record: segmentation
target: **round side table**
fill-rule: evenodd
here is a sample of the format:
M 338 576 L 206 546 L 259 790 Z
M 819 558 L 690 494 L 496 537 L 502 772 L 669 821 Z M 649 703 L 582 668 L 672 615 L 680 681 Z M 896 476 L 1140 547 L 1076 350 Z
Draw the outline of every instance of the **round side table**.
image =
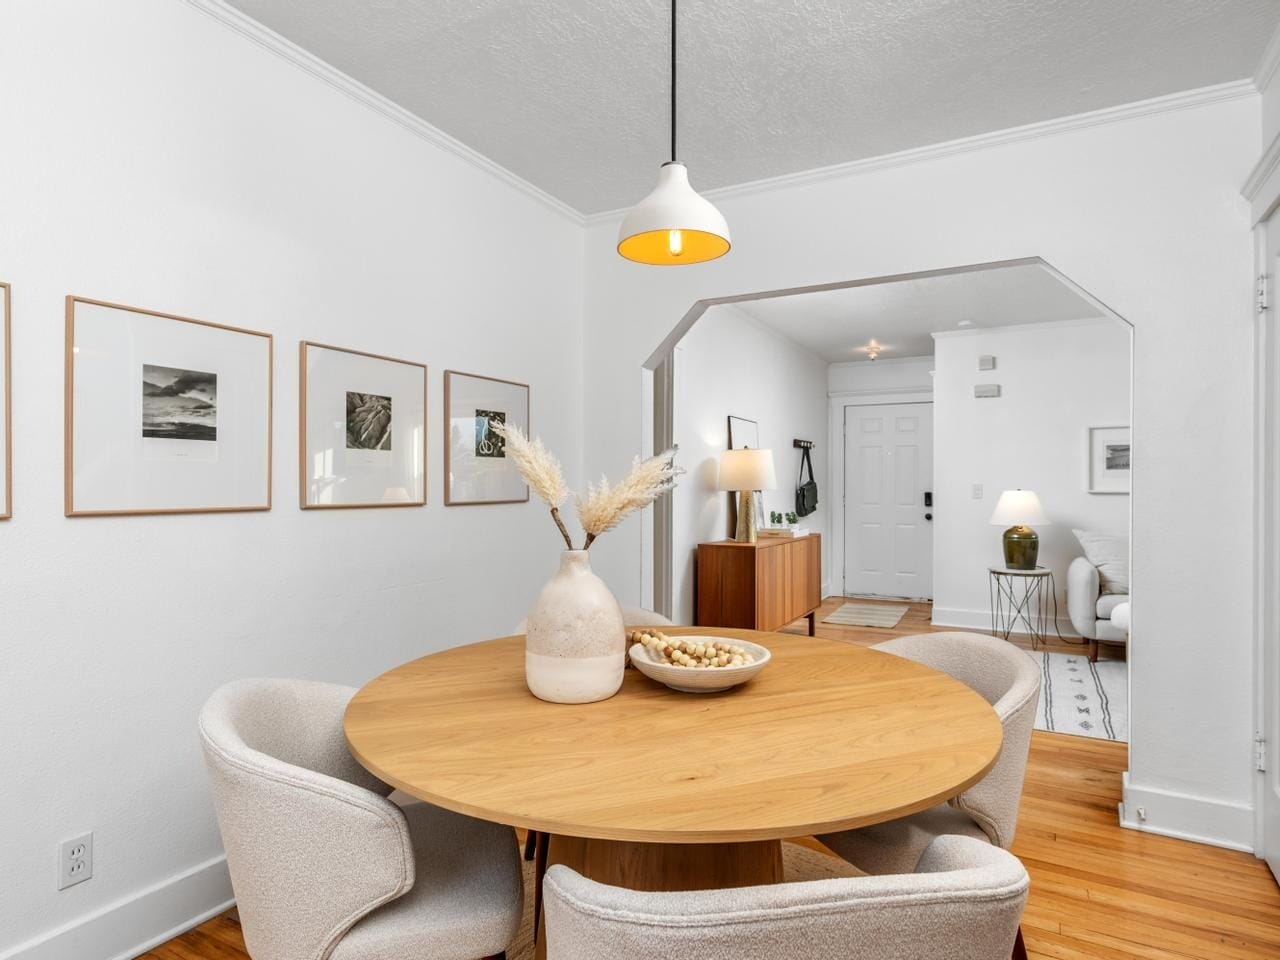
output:
M 1062 639 L 1058 626 L 1058 610 L 1056 588 L 1053 571 L 1044 567 L 1026 570 L 992 566 L 989 570 L 989 587 L 992 622 L 991 634 L 1007 640 L 1021 622 L 1031 637 L 1033 651 L 1050 638 L 1050 622 L 1057 638 Z

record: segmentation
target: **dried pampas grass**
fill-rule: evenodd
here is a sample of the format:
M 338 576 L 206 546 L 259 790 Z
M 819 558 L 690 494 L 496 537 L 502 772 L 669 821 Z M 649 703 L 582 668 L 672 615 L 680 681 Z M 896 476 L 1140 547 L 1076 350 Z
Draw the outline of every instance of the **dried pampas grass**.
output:
M 646 507 L 662 494 L 673 488 L 678 477 L 683 471 L 674 464 L 675 449 L 644 460 L 637 457 L 628 475 L 615 486 L 611 486 L 607 478 L 603 476 L 599 484 L 589 487 L 586 497 L 575 497 L 578 517 L 587 535 L 584 548 L 588 548 L 599 535 L 613 528 L 631 512 Z
M 675 448 L 643 461 L 637 457 L 628 475 L 617 486 L 611 486 L 607 478 L 602 477 L 599 485 L 590 486 L 585 497 L 575 496 L 578 517 L 586 533 L 583 549 L 588 549 L 599 535 L 611 529 L 632 512 L 649 505 L 659 496 L 673 488 L 683 470 L 674 464 Z M 527 484 L 546 503 L 568 549 L 573 550 L 572 540 L 562 520 L 559 508 L 570 495 L 560 463 L 539 438 L 531 440 L 515 425 L 491 421 L 491 429 L 506 440 L 506 450 Z
M 545 446 L 540 438 L 530 440 L 518 426 L 490 421 L 490 428 L 505 440 L 507 452 L 517 467 L 525 481 L 540 499 L 548 504 L 552 516 L 569 550 L 573 549 L 571 538 L 560 516 L 559 508 L 570 494 L 559 461 Z

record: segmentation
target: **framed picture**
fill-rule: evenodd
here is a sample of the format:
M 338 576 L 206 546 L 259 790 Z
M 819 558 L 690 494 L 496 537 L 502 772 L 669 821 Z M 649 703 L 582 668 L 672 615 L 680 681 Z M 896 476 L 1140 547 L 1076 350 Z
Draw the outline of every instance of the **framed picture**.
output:
M 523 502 L 529 500 L 529 490 L 512 461 L 506 455 L 504 440 L 491 429 L 494 422 L 516 425 L 528 435 L 529 429 L 529 386 L 516 382 L 446 370 L 444 376 L 445 438 L 445 504 L 449 506 Z
M 12 461 L 11 358 L 11 293 L 9 284 L 0 282 L 0 354 L 0 421 L 4 434 L 0 447 L 0 521 L 12 517 Z
M 66 301 L 65 397 L 65 511 L 67 516 L 188 513 L 271 509 L 272 388 L 273 339 L 269 334 L 70 295 Z
M 419 506 L 425 505 L 426 412 L 427 368 L 422 364 L 311 342 L 300 342 L 300 397 L 299 420 L 300 500 L 301 509 Z
M 759 449 L 759 439 L 758 422 L 730 415 L 728 415 L 728 431 L 729 449 Z
M 1131 488 L 1131 429 L 1127 427 L 1093 427 L 1088 430 L 1088 492 L 1095 494 L 1128 494 Z

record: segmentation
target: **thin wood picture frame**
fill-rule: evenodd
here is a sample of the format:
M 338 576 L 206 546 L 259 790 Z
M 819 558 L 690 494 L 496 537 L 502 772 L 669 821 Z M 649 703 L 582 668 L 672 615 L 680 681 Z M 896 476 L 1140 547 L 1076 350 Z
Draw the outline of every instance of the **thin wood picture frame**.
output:
M 443 403 L 444 432 L 443 436 L 444 456 L 444 501 L 446 506 L 462 506 L 525 503 L 530 501 L 529 487 L 524 485 L 524 497 L 466 500 L 454 498 L 452 489 L 451 418 L 453 387 L 453 377 L 462 377 L 486 381 L 521 388 L 525 391 L 525 435 L 531 435 L 530 388 L 528 384 L 506 379 L 446 369 L 444 376 Z
M 428 493 L 428 437 L 429 393 L 428 366 L 422 363 L 303 339 L 299 344 L 299 434 L 298 439 L 299 461 L 299 501 L 301 510 L 357 509 L 397 507 L 421 507 L 426 505 Z M 384 362 L 419 368 L 422 375 L 422 434 L 419 446 L 422 469 L 422 495 L 420 499 L 341 503 L 308 503 L 307 499 L 308 385 L 307 357 L 309 348 L 313 348 L 356 356 Z
M 750 419 L 733 415 L 727 415 L 727 425 L 728 449 L 756 449 L 759 445 L 759 431 L 758 422 Z M 734 428 L 735 422 L 739 425 L 739 436 L 735 447 Z M 749 437 L 750 443 L 743 442 Z
M 11 300 L 12 294 L 11 285 L 6 282 L 0 282 L 0 296 L 3 300 L 2 316 L 3 330 L 0 334 L 0 346 L 3 350 L 3 365 L 4 387 L 3 393 L 4 413 L 3 423 L 4 437 L 4 497 L 0 507 L 0 520 L 12 519 L 13 509 L 13 500 L 12 389 L 12 379 Z
M 64 516 L 71 517 L 162 515 L 269 511 L 272 507 L 273 468 L 274 372 L 274 337 L 269 333 L 83 296 L 67 295 L 65 299 L 64 394 Z M 243 335 L 264 338 L 266 349 L 265 498 L 262 503 L 171 507 L 132 507 L 89 509 L 77 509 L 74 502 L 75 390 L 76 305 L 99 307 Z

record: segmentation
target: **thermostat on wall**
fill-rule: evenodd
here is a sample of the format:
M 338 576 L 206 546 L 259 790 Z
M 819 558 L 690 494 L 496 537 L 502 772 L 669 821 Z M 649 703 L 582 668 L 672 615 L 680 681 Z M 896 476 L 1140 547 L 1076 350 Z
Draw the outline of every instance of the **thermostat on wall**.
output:
M 980 384 L 974 386 L 974 394 L 975 398 L 997 398 L 1001 396 L 1001 386 L 998 384 Z

